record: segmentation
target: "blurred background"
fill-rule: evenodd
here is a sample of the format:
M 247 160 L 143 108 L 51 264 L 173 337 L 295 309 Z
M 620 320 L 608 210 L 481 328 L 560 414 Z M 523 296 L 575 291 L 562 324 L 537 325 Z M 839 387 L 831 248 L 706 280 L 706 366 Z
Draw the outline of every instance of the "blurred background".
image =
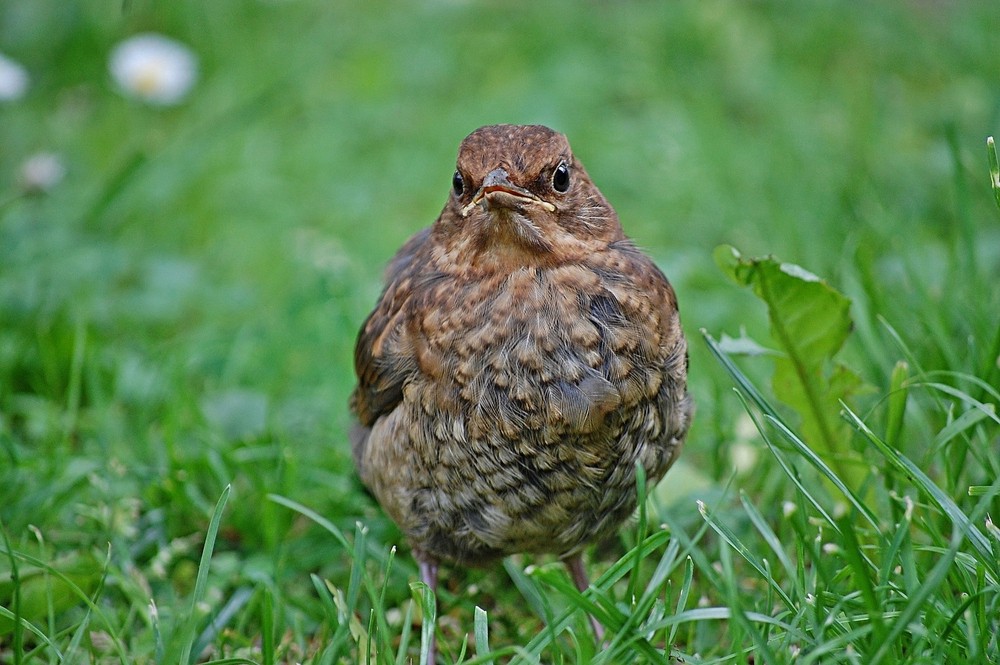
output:
M 856 300 L 858 334 L 847 350 L 871 383 L 883 383 L 895 360 L 877 352 L 878 316 L 890 321 L 928 365 L 984 367 L 983 346 L 996 334 L 1000 233 L 986 169 L 985 138 L 1000 131 L 999 5 L 995 0 L 882 2 L 586 1 L 492 3 L 455 0 L 353 3 L 312 0 L 8 0 L 0 4 L 0 141 L 0 518 L 14 543 L 85 564 L 112 541 L 117 565 L 144 570 L 162 607 L 189 590 L 199 536 L 224 485 L 235 486 L 216 565 L 232 584 L 256 576 L 311 595 L 306 570 L 337 579 L 347 566 L 336 547 L 264 497 L 274 492 L 304 503 L 350 531 L 360 517 L 387 543 L 397 536 L 354 479 L 346 438 L 354 335 L 379 294 L 381 268 L 410 234 L 433 222 L 447 198 L 458 142 L 473 129 L 492 122 L 542 123 L 564 132 L 636 242 L 653 256 L 675 285 L 692 348 L 691 381 L 700 409 L 685 459 L 673 474 L 681 487 L 717 488 L 733 473 L 731 442 L 747 435 L 728 379 L 707 353 L 698 331 L 766 339 L 765 310 L 717 269 L 711 252 L 725 242 L 750 255 L 774 254 L 820 275 Z M 125 40 L 150 32 L 173 41 L 147 65 L 109 64 Z M 144 586 L 119 585 L 144 605 Z M 170 67 L 181 67 L 179 87 L 169 90 Z

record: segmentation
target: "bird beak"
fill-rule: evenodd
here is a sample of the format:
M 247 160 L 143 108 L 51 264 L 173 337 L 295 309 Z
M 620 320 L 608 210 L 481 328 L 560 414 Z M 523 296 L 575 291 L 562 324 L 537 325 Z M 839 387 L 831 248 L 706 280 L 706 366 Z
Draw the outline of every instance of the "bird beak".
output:
M 474 207 L 480 204 L 510 208 L 516 208 L 528 205 L 537 205 L 551 212 L 556 212 L 556 206 L 549 202 L 543 200 L 527 190 L 512 184 L 506 171 L 502 168 L 495 168 L 487 174 L 482 185 L 469 204 L 464 207 L 461 212 L 462 216 L 466 217 Z

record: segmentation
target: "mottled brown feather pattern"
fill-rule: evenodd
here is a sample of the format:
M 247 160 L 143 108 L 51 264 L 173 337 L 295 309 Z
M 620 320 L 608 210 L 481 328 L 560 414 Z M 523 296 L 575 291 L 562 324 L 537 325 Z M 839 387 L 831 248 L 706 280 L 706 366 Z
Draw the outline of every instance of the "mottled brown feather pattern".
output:
M 635 461 L 641 463 L 651 483 L 660 479 L 675 459 L 691 420 L 692 405 L 686 389 L 687 357 L 674 291 L 659 269 L 625 237 L 615 213 L 573 156 L 565 137 L 544 127 L 502 125 L 479 129 L 461 143 L 457 166 L 465 185 L 462 194 L 453 193 L 436 223 L 407 242 L 387 268 L 385 292 L 360 332 L 355 357 L 358 385 L 350 403 L 359 423 L 352 448 L 360 476 L 421 556 L 461 563 L 484 563 L 515 552 L 573 553 L 590 541 L 612 534 L 635 507 Z M 511 191 L 488 192 L 473 206 L 484 179 L 501 168 Z M 553 172 L 563 161 L 570 170 L 569 188 L 561 193 L 553 184 Z

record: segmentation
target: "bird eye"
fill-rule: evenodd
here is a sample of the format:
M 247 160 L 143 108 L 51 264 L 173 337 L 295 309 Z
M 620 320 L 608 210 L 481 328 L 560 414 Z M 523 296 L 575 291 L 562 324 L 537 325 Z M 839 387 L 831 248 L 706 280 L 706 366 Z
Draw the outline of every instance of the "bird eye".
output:
M 555 191 L 562 193 L 564 193 L 568 190 L 570 182 L 570 174 L 569 167 L 565 161 L 561 161 L 554 171 L 552 177 L 552 186 Z
M 452 184 L 454 192 L 456 196 L 461 196 L 464 191 L 464 180 L 460 172 L 461 171 L 456 170 L 453 176 Z

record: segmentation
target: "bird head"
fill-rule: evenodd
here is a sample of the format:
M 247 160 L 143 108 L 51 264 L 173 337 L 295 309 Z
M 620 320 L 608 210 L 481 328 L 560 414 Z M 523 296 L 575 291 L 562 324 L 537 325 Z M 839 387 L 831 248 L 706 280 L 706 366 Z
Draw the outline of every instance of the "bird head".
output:
M 452 183 L 451 195 L 437 226 L 449 245 L 469 259 L 505 263 L 509 267 L 538 263 L 556 263 L 581 256 L 623 236 L 614 211 L 590 179 L 582 165 L 573 155 L 566 137 L 544 126 L 495 125 L 479 128 L 461 143 Z

